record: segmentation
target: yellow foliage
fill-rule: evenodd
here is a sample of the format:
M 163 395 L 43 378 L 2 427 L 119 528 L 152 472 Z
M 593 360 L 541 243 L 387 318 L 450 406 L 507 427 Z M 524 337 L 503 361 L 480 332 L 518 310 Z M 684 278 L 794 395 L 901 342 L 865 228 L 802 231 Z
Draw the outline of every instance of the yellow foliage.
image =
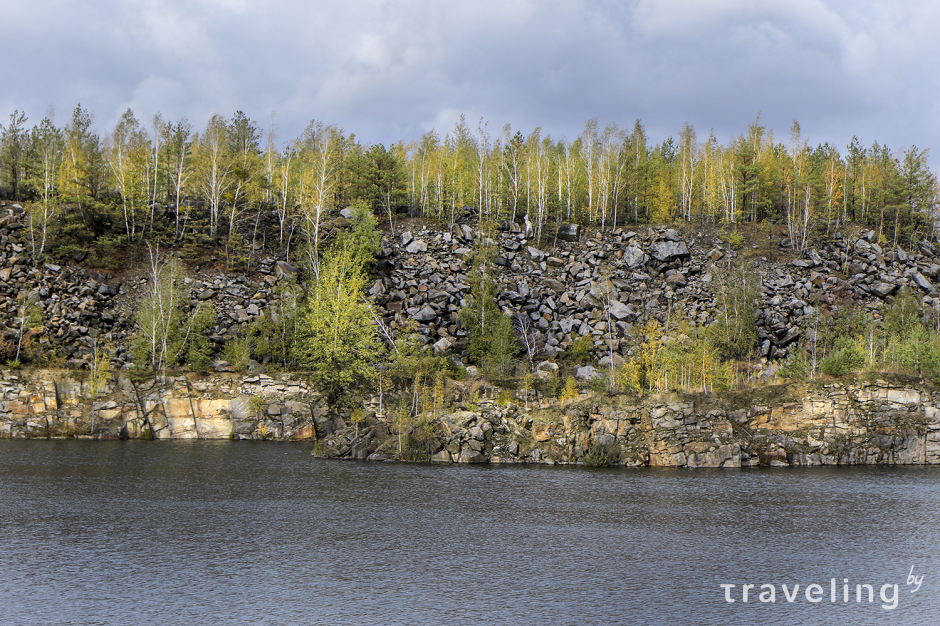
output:
M 704 329 L 685 319 L 672 322 L 668 338 L 663 336 L 663 330 L 659 322 L 654 319 L 647 322 L 640 330 L 645 340 L 636 348 L 634 356 L 616 371 L 617 383 L 640 394 L 646 391 L 663 391 L 674 389 L 690 391 L 707 391 L 714 388 L 716 377 L 721 378 L 723 370 L 716 351 L 709 344 L 705 337 Z
M 577 383 L 574 377 L 569 376 L 566 380 L 565 386 L 562 390 L 560 398 L 562 401 L 574 399 L 578 397 L 580 393 Z

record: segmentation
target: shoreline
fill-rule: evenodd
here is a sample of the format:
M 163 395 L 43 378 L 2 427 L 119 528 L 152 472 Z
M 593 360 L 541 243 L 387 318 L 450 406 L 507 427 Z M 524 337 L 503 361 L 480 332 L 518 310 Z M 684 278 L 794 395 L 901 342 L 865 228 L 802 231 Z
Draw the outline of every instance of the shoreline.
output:
M 88 397 L 88 384 L 73 370 L 9 371 L 0 371 L 0 437 L 14 439 L 57 438 L 96 439 L 183 439 L 309 441 L 317 457 L 381 461 L 425 461 L 445 463 L 546 464 L 641 467 L 724 467 L 878 465 L 940 465 L 940 391 L 926 380 L 883 374 L 848 379 L 785 384 L 718 394 L 659 393 L 643 396 L 584 393 L 576 399 L 528 409 L 513 403 L 501 404 L 489 399 L 457 403 L 455 408 L 419 416 L 399 417 L 385 413 L 389 397 L 367 396 L 355 407 L 332 411 L 302 374 L 177 376 L 140 383 L 116 372 L 94 403 Z

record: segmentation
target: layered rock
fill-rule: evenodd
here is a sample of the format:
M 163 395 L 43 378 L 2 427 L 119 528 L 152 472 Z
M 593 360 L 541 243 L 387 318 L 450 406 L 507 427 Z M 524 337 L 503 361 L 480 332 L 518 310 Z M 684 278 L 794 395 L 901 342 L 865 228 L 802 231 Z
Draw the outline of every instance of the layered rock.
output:
M 588 394 L 578 400 L 530 409 L 486 399 L 472 403 L 457 389 L 458 409 L 424 417 L 422 428 L 412 428 L 382 413 L 390 398 L 370 398 L 355 410 L 331 411 L 303 377 L 217 374 L 206 377 L 180 376 L 142 382 L 118 375 L 109 381 L 92 402 L 88 382 L 74 370 L 0 371 L 0 437 L 188 438 L 310 440 L 318 454 L 330 457 L 369 460 L 408 458 L 457 463 L 589 463 L 599 449 L 610 463 L 629 466 L 680 467 L 737 467 L 771 465 L 940 464 L 940 390 L 918 380 L 899 377 L 872 377 L 843 382 L 814 383 L 806 387 L 782 385 L 735 393 L 600 397 Z

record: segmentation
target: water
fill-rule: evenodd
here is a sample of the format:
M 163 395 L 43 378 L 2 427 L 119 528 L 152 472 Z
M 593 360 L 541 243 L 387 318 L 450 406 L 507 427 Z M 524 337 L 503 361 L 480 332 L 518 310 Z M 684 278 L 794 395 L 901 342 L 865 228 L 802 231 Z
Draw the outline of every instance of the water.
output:
M 0 625 L 47 624 L 89 625 L 188 624 L 698 624 L 940 624 L 940 468 L 832 468 L 670 471 L 513 466 L 436 466 L 328 461 L 311 458 L 308 445 L 216 442 L 138 442 L 4 441 L 0 443 Z M 885 610 L 879 593 L 883 584 L 898 585 L 897 609 Z M 872 584 L 876 601 L 855 603 L 855 584 Z M 776 603 L 758 602 L 761 584 L 775 584 Z M 820 603 L 809 603 L 803 589 L 814 582 L 822 587 Z M 917 594 L 906 583 L 911 567 L 924 579 Z M 787 602 L 780 584 L 801 585 L 794 603 Z M 838 578 L 838 602 L 830 602 L 830 579 Z M 842 602 L 842 579 L 850 580 L 850 603 Z M 736 584 L 728 604 L 721 584 Z M 744 604 L 741 584 L 755 584 Z

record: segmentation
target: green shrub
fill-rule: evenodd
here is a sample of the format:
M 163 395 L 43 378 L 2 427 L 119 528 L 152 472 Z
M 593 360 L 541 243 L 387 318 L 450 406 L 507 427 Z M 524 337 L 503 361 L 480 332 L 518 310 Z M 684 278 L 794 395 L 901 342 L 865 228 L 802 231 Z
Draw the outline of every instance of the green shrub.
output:
M 833 376 L 842 376 L 859 368 L 865 363 L 865 356 L 856 343 L 847 338 L 839 338 L 836 343 L 837 349 L 821 361 L 820 368 L 825 374 Z
M 238 372 L 242 372 L 247 371 L 251 360 L 253 347 L 251 339 L 243 336 L 235 339 L 227 343 L 223 351 L 223 358 L 230 363 L 234 370 Z
M 198 372 L 207 372 L 212 364 L 213 347 L 206 333 L 215 323 L 215 311 L 211 305 L 201 305 L 193 317 L 192 326 L 187 336 L 184 357 L 191 370 Z
M 798 351 L 790 353 L 782 365 L 779 371 L 779 375 L 785 378 L 795 380 L 803 380 L 807 377 L 809 368 L 802 351 Z
M 756 322 L 757 304 L 760 294 L 760 282 L 755 273 L 742 265 L 718 269 L 713 272 L 712 290 L 715 296 L 715 308 L 712 314 L 714 321 L 708 328 L 709 339 L 711 343 L 725 359 L 738 359 L 747 357 L 752 351 L 757 341 L 757 326 Z
M 578 338 L 572 344 L 565 352 L 566 357 L 573 363 L 578 364 L 584 364 L 590 360 L 591 351 L 593 348 L 593 341 L 590 335 L 586 335 Z
M 560 399 L 563 401 L 577 398 L 580 393 L 579 387 L 574 377 L 568 376 L 566 380 L 564 388 L 561 391 Z
M 739 250 L 743 248 L 744 244 L 744 238 L 742 234 L 738 232 L 731 232 L 726 235 L 725 239 L 730 247 L 735 250 Z
M 621 451 L 620 445 L 616 443 L 608 444 L 600 444 L 595 441 L 590 447 L 581 460 L 584 465 L 591 467 L 606 467 L 620 463 Z

